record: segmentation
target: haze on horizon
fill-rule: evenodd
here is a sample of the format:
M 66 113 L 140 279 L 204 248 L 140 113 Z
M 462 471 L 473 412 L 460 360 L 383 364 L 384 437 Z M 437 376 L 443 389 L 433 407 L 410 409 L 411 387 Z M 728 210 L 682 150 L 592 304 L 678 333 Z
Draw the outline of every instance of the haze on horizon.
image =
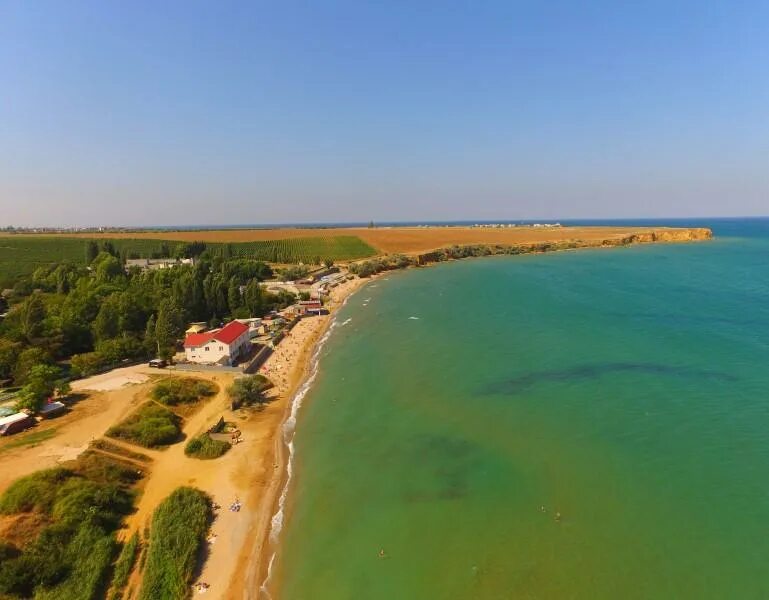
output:
M 342 2 L 326 3 L 17 1 L 0 5 L 0 226 L 157 225 L 550 218 L 554 219 L 768 215 L 769 209 L 769 4 L 760 2 L 592 2 L 583 7 L 571 2 Z

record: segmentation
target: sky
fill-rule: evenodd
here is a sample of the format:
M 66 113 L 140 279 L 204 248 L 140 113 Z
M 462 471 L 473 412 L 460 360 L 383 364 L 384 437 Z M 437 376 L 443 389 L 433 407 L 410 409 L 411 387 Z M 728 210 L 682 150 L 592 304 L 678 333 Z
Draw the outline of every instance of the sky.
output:
M 762 1 L 475 1 L 385 0 L 247 2 L 207 1 L 3 0 L 0 4 L 0 226 L 192 225 L 382 221 L 608 218 L 768 215 L 769 208 L 769 3 Z

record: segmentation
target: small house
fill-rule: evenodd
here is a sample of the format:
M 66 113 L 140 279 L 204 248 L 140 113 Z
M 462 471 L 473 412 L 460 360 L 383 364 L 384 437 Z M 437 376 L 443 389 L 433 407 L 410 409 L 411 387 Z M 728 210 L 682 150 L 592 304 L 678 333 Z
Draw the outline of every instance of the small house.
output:
M 238 359 L 248 354 L 251 346 L 249 330 L 249 326 L 237 321 L 232 321 L 220 329 L 203 333 L 194 333 L 187 335 L 184 344 L 186 359 L 191 362 L 206 364 L 217 364 L 231 366 Z
M 296 305 L 298 309 L 297 312 L 301 315 L 309 315 L 311 314 L 318 315 L 322 314 L 323 310 L 323 306 L 321 300 L 308 300 L 306 301 L 301 301 Z

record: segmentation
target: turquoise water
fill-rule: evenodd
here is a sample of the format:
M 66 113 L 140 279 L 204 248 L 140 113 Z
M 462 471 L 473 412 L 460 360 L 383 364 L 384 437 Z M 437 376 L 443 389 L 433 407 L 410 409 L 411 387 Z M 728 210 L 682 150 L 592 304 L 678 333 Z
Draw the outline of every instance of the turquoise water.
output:
M 300 414 L 295 444 L 295 472 L 271 588 L 288 600 L 332 599 L 683 598 L 769 598 L 769 535 L 769 284 L 769 228 L 736 225 L 714 242 L 471 260 L 394 274 L 361 290 L 339 314 L 337 326 L 323 351 L 320 372 Z

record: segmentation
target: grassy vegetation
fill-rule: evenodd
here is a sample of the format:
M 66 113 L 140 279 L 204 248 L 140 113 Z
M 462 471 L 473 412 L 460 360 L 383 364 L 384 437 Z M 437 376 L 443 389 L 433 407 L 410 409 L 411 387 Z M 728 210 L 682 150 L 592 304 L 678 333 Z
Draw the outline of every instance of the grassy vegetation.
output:
M 167 406 L 175 406 L 181 404 L 193 404 L 206 397 L 210 397 L 216 393 L 217 387 L 212 383 L 204 380 L 193 378 L 182 378 L 170 377 L 159 382 L 154 386 L 151 394 L 153 399 Z
M 190 587 L 201 548 L 205 542 L 205 535 L 212 516 L 210 500 L 206 494 L 193 488 L 183 487 L 176 490 L 158 506 L 153 515 L 150 536 L 142 585 L 138 600 L 174 600 L 188 598 L 190 591 Z
M 85 264 L 86 247 L 89 240 L 85 238 L 41 237 L 22 235 L 0 236 L 0 287 L 10 287 L 20 276 L 29 275 L 41 266 L 49 266 L 55 263 L 68 262 L 75 264 Z M 116 239 L 110 240 L 118 251 L 125 251 L 128 255 L 147 256 L 160 252 L 164 241 L 145 239 Z M 177 243 L 171 242 L 172 247 Z
M 327 259 L 338 261 L 362 259 L 377 254 L 373 248 L 356 236 L 319 235 L 314 237 L 225 244 L 221 243 L 206 243 L 207 247 L 213 250 L 226 245 L 232 256 L 282 263 L 296 263 L 300 262 L 318 264 Z M 55 263 L 68 262 L 75 264 L 85 264 L 86 249 L 89 239 L 85 238 L 19 235 L 0 236 L 0 287 L 10 287 L 20 276 L 29 275 L 41 266 L 49 266 Z M 169 240 L 115 238 L 109 240 L 119 252 L 123 252 L 130 257 L 149 257 L 159 254 L 164 246 L 174 248 L 181 242 Z M 108 240 L 97 240 L 101 243 Z
M 171 411 L 152 402 L 146 402 L 122 422 L 107 431 L 108 436 L 124 440 L 149 448 L 172 444 L 179 440 L 181 433 L 181 418 Z
M 27 446 L 33 446 L 41 443 L 55 436 L 57 432 L 57 428 L 51 428 L 39 431 L 35 431 L 19 434 L 7 440 L 0 441 L 0 454 L 8 451 Z
M 229 442 L 212 439 L 208 433 L 204 433 L 189 440 L 185 448 L 185 454 L 190 457 L 201 459 L 214 459 L 220 457 L 230 449 L 231 445 Z
M 117 600 L 121 597 L 140 551 L 139 537 L 136 531 L 123 546 L 114 568 L 110 596 L 111 600 Z
M 247 242 L 229 244 L 233 256 L 249 258 L 275 263 L 291 263 L 320 264 L 325 260 L 344 261 L 365 258 L 377 254 L 376 250 L 356 236 L 320 236 L 313 237 Z
M 112 443 L 104 439 L 98 439 L 91 443 L 91 448 L 92 448 L 120 456 L 130 460 L 149 463 L 152 459 L 144 453 L 134 452 L 123 447 Z
M 95 598 L 103 595 L 107 575 L 116 551 L 114 533 L 133 506 L 133 486 L 138 476 L 135 471 L 103 458 L 91 456 L 85 460 L 79 460 L 70 466 L 41 471 L 15 481 L 0 498 L 0 515 L 39 515 L 39 529 L 29 533 L 28 542 L 16 546 L 5 540 L 0 540 L 0 597 L 33 597 L 44 600 L 78 600 Z
M 267 399 L 263 393 L 273 387 L 272 382 L 264 376 L 260 374 L 238 377 L 227 390 L 233 408 L 238 408 L 242 406 L 259 405 L 266 403 Z

